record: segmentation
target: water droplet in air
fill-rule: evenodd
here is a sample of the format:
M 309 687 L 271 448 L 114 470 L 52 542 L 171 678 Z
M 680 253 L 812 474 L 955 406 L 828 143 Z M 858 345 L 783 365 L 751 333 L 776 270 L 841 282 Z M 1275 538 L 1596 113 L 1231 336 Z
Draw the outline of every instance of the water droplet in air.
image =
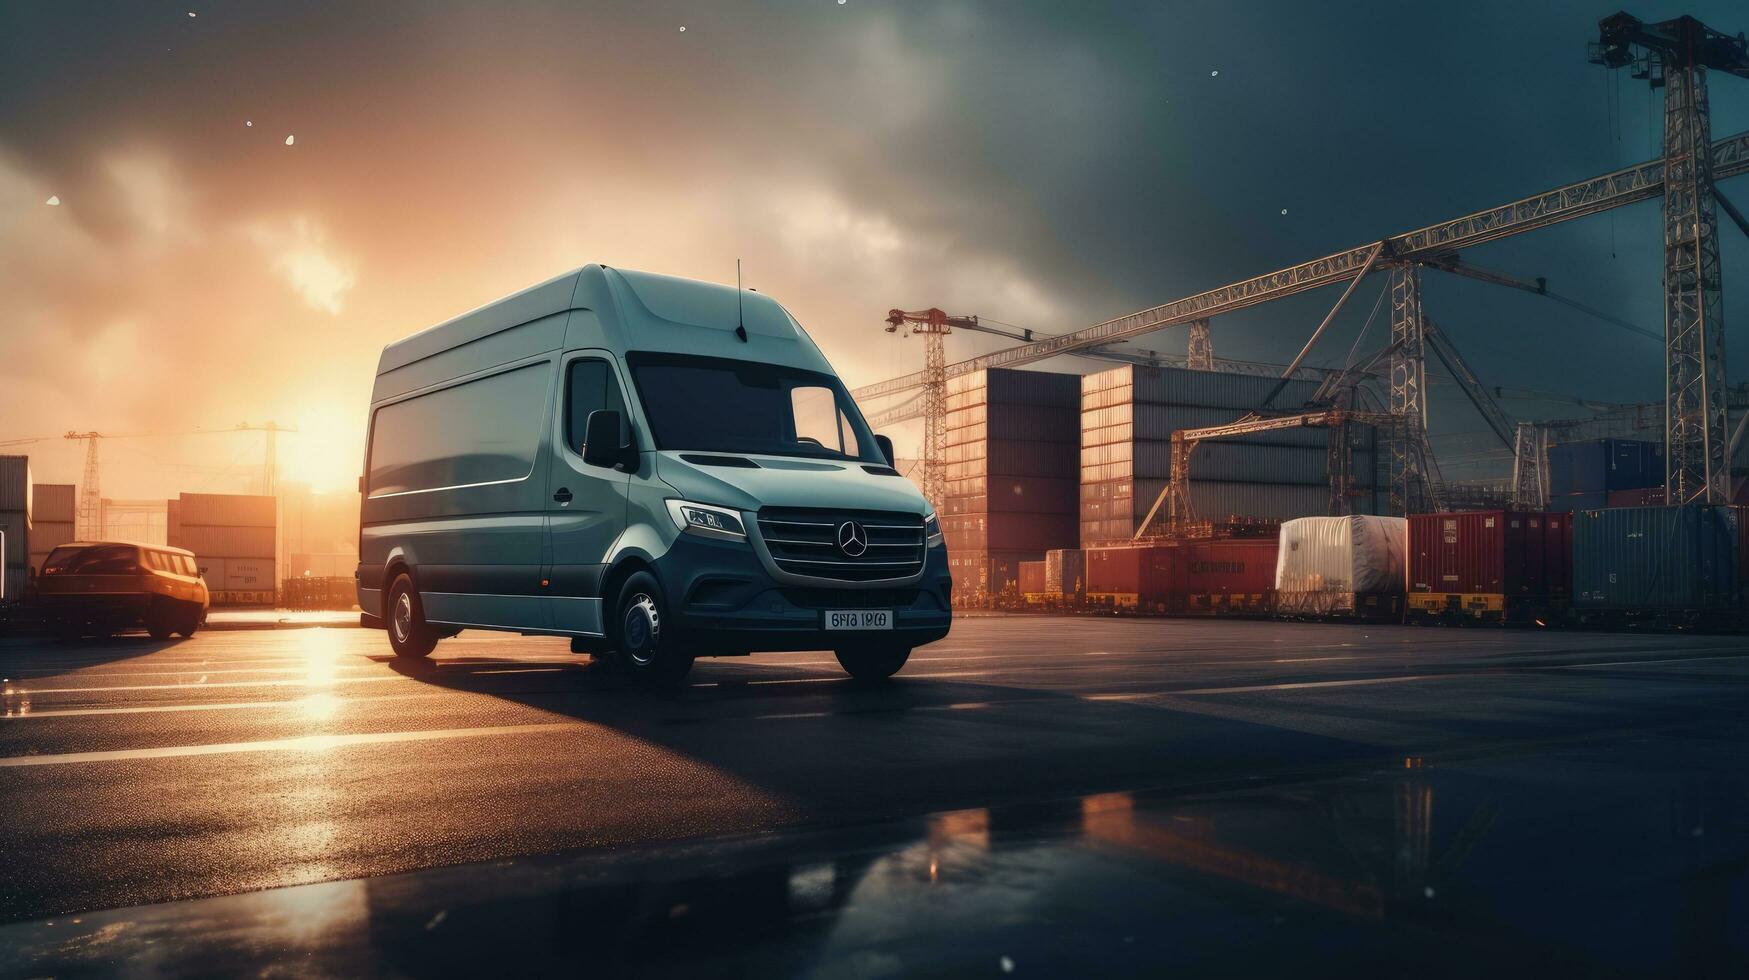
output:
M 1012 973 L 1015 965 L 1013 960 L 1009 957 L 1005 955 L 999 958 L 999 964 L 1003 973 Z
M 45 203 L 49 206 L 60 206 L 61 202 L 58 195 L 51 195 Z
M 285 145 L 289 146 L 294 145 L 295 135 L 288 135 L 284 141 Z
M 186 13 L 189 18 L 194 18 L 197 16 L 196 12 L 190 11 Z
M 1210 77 L 1218 77 L 1220 71 L 1216 70 L 1211 70 Z
M 1282 207 L 1280 214 L 1284 216 L 1288 214 L 1288 209 Z
M 687 28 L 683 25 L 679 27 L 679 31 L 681 32 L 685 32 Z
M 246 126 L 252 128 L 252 120 L 246 120 L 245 124 Z

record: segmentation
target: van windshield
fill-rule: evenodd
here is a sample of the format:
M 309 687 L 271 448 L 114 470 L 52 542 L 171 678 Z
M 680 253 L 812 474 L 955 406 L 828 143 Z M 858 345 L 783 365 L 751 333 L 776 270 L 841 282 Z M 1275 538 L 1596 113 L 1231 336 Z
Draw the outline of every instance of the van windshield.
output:
M 885 463 L 861 415 L 838 379 L 830 374 L 741 360 L 652 353 L 631 353 L 627 359 L 657 449 L 811 457 Z

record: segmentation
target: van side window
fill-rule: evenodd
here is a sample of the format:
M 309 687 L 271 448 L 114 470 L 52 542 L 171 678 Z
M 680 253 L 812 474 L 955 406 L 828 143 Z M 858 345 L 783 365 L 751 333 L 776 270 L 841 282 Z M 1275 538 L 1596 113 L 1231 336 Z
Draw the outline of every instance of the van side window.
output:
M 593 411 L 610 409 L 621 414 L 621 438 L 623 443 L 628 429 L 625 407 L 616 374 L 608 363 L 602 360 L 590 358 L 573 361 L 568 370 L 566 389 L 566 418 L 565 441 L 567 446 L 577 453 L 582 453 L 588 418 Z

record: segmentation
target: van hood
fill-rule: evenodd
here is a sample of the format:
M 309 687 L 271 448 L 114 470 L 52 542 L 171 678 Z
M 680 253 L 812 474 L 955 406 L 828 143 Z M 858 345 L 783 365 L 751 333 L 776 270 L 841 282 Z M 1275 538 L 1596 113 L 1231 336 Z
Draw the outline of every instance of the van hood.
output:
M 763 507 L 817 507 L 927 514 L 931 509 L 915 485 L 903 476 L 871 474 L 863 463 L 804 459 L 792 457 L 663 451 L 657 453 L 657 475 L 684 499 L 754 512 Z M 752 461 L 756 466 L 724 465 L 686 461 L 685 456 Z

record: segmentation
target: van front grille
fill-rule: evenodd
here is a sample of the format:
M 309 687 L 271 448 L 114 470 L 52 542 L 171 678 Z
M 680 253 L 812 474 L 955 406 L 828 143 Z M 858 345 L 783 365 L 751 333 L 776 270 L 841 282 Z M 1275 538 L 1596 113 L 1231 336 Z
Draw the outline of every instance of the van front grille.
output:
M 794 575 L 829 581 L 862 582 L 912 577 L 920 572 L 925 558 L 924 529 L 920 515 L 890 512 L 792 508 L 778 509 L 766 508 L 758 513 L 759 530 L 770 556 L 779 569 Z M 848 549 L 840 547 L 841 532 L 855 539 Z M 860 538 L 844 528 L 849 522 L 861 530 Z M 865 544 L 861 553 L 854 553 L 858 542 Z

